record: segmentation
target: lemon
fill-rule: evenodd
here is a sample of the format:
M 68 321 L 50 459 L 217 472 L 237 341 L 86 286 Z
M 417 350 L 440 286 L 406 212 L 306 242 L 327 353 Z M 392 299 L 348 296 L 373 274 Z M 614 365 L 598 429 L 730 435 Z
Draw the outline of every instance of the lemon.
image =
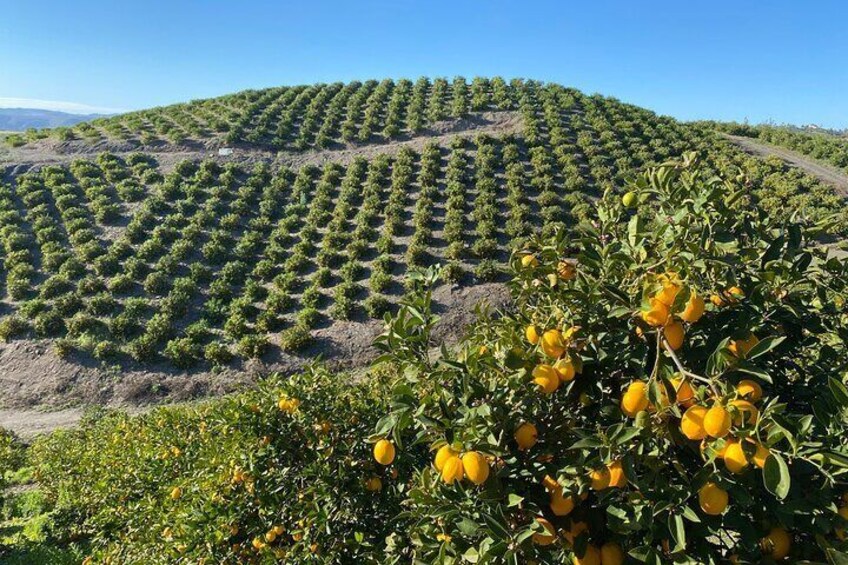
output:
M 648 407 L 647 386 L 645 382 L 639 381 L 635 381 L 630 384 L 621 401 L 621 409 L 623 413 L 629 417 L 634 417 L 640 412 L 644 410 Z
M 375 443 L 373 450 L 373 454 L 376 461 L 382 465 L 389 465 L 394 461 L 395 455 L 395 446 L 388 440 L 382 439 Z
M 546 546 L 552 544 L 556 539 L 556 532 L 554 526 L 546 519 L 542 517 L 537 517 L 536 522 L 540 524 L 544 528 L 545 532 L 541 533 L 534 533 L 532 538 L 535 543 L 542 546 Z
M 705 302 L 702 297 L 692 292 L 690 295 L 683 312 L 680 313 L 679 317 L 684 321 L 691 323 L 697 322 L 702 316 L 705 310 Z
M 541 338 L 542 348 L 543 352 L 548 356 L 555 359 L 561 357 L 565 351 L 565 343 L 561 332 L 555 329 L 545 331 Z
M 719 515 L 723 513 L 728 504 L 728 495 L 726 491 L 716 485 L 715 483 L 709 482 L 704 485 L 698 492 L 700 506 L 703 512 L 709 515 Z
M 441 472 L 442 481 L 449 485 L 456 481 L 461 481 L 464 474 L 463 462 L 457 455 L 448 459 L 445 463 Z
M 536 444 L 538 437 L 538 432 L 536 427 L 530 423 L 523 423 L 515 432 L 514 436 L 520 450 L 526 450 L 531 448 Z
M 443 445 L 437 452 L 435 456 L 434 464 L 437 470 L 440 471 L 443 469 L 445 463 L 449 458 L 458 456 L 459 454 L 448 445 Z
M 737 441 L 729 442 L 728 443 L 725 448 L 723 458 L 727 469 L 734 474 L 738 474 L 742 472 L 748 467 L 749 463 L 741 443 Z
M 728 434 L 731 426 L 731 418 L 728 412 L 721 406 L 717 404 L 708 410 L 704 417 L 704 428 L 708 435 L 715 438 L 722 438 Z
M 689 440 L 702 440 L 707 436 L 707 432 L 704 427 L 704 419 L 708 411 L 705 407 L 698 405 L 694 405 L 686 410 L 683 415 L 681 421 L 681 431 Z
M 461 459 L 464 472 L 470 481 L 476 485 L 482 485 L 487 479 L 490 472 L 488 462 L 484 456 L 477 452 L 472 451 L 464 454 Z

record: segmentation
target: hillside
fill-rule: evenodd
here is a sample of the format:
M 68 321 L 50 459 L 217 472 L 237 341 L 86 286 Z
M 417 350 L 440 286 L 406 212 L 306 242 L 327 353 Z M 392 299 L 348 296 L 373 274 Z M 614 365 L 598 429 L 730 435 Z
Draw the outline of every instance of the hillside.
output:
M 104 116 L 100 114 L 93 114 L 85 115 L 40 109 L 24 108 L 0 108 L 0 131 L 24 131 L 31 128 L 41 129 L 72 126 L 85 121 L 90 121 Z
M 696 149 L 710 172 L 747 177 L 747 197 L 780 219 L 797 213 L 817 221 L 842 211 L 841 200 L 830 187 L 778 161 L 752 158 L 705 125 L 686 125 L 614 99 L 533 80 L 478 79 L 385 81 L 273 88 L 127 114 L 36 135 L 21 147 L 7 147 L 0 156 L 6 175 L 0 198 L 2 253 L 0 337 L 9 342 L 0 347 L 5 382 L 0 402 L 9 406 L 186 398 L 228 390 L 236 383 L 269 370 L 293 371 L 317 354 L 346 366 L 360 365 L 375 355 L 370 343 L 381 327 L 377 320 L 404 295 L 404 275 L 414 266 L 445 264 L 449 285 L 436 293 L 446 320 L 443 336 L 456 335 L 481 298 L 500 305 L 509 253 L 537 232 L 546 236 L 588 217 L 596 200 L 607 190 L 618 191 L 635 171 Z M 840 234 L 847 226 L 843 213 L 829 229 Z

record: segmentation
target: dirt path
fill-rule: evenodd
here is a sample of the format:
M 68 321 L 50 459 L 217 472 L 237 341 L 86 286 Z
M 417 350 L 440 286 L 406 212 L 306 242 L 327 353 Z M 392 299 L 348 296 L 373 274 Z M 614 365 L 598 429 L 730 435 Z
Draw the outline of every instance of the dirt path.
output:
M 831 184 L 844 196 L 848 196 L 848 174 L 834 167 L 827 165 L 788 149 L 760 142 L 751 138 L 726 134 L 721 134 L 748 153 L 762 157 L 777 156 L 789 164 L 805 171 L 825 182 Z
M 37 435 L 57 429 L 71 427 L 78 423 L 84 412 L 83 408 L 73 408 L 48 412 L 22 409 L 21 410 L 7 409 L 0 410 L 0 428 L 12 430 L 24 439 L 30 439 Z
M 94 157 L 101 152 L 107 151 L 119 156 L 124 156 L 136 152 L 142 152 L 155 158 L 164 172 L 168 172 L 179 162 L 186 159 L 212 159 L 220 163 L 233 162 L 245 165 L 261 162 L 298 167 L 308 164 L 319 165 L 329 162 L 348 163 L 358 156 L 368 158 L 381 154 L 394 154 L 404 146 L 419 150 L 432 141 L 444 146 L 457 136 L 469 138 L 480 134 L 498 136 L 521 133 L 523 126 L 523 120 L 520 113 L 512 111 L 472 113 L 465 117 L 436 122 L 414 135 L 407 134 L 390 141 L 376 139 L 372 142 L 323 150 L 289 151 L 277 151 L 251 146 L 233 147 L 230 155 L 219 155 L 217 149 L 198 146 L 189 148 L 175 146 L 149 149 L 118 142 L 112 143 L 107 142 L 91 145 L 80 142 L 70 142 L 58 145 L 51 141 L 31 144 L 13 149 L 0 144 L 0 177 L 13 177 L 33 167 L 69 163 L 76 159 Z

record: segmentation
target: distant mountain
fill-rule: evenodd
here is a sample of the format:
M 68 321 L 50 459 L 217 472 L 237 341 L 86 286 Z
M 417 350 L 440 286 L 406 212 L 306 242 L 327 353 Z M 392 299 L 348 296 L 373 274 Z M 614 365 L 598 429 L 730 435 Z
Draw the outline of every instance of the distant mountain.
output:
M 105 116 L 104 114 L 92 114 L 84 115 L 38 109 L 16 108 L 0 108 L 0 131 L 23 131 L 29 128 L 48 128 L 73 125 Z

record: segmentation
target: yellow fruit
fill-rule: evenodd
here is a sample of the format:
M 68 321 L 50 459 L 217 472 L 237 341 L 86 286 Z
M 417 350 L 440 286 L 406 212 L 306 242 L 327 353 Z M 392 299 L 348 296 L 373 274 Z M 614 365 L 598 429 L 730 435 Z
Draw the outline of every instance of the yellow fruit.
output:
M 621 401 L 621 409 L 623 413 L 629 417 L 634 417 L 640 412 L 644 410 L 648 407 L 647 386 L 645 382 L 641 381 L 635 381 L 630 384 Z
M 730 303 L 735 303 L 745 298 L 745 293 L 739 286 L 734 286 L 724 291 L 723 295 Z
M 523 423 L 516 431 L 514 436 L 520 450 L 526 450 L 531 448 L 536 444 L 538 437 L 538 432 L 535 426 L 530 423 Z
M 683 311 L 679 316 L 682 320 L 692 324 L 696 322 L 703 316 L 705 309 L 705 302 L 703 298 L 692 291 L 690 294 L 689 298 Z
M 560 260 L 557 265 L 557 273 L 560 279 L 564 281 L 568 281 L 573 279 L 576 275 L 576 266 L 572 261 Z
M 711 295 L 710 300 L 714 306 L 719 307 L 723 306 L 724 304 L 724 300 L 719 295 L 715 294 Z
M 773 527 L 770 531 L 760 542 L 761 547 L 764 553 L 769 554 L 774 560 L 780 560 L 786 557 L 789 553 L 791 545 L 791 538 L 788 532 L 784 529 L 780 527 Z
M 650 301 L 650 308 L 646 311 L 642 311 L 642 317 L 645 322 L 652 326 L 659 327 L 665 326 L 668 323 L 670 312 L 668 305 L 656 298 L 652 298 Z
M 705 413 L 703 423 L 704 428 L 707 434 L 715 438 L 722 438 L 728 434 L 731 426 L 731 418 L 728 412 L 721 406 L 716 404 Z
M 753 402 L 757 402 L 762 398 L 763 392 L 762 387 L 755 381 L 748 379 L 743 379 L 737 384 L 736 389 L 739 396 Z
M 539 264 L 538 259 L 532 254 L 527 254 L 522 256 L 521 260 L 521 264 L 523 268 L 536 268 Z
M 663 332 L 665 338 L 672 349 L 675 350 L 679 349 L 684 343 L 684 329 L 682 324 L 678 321 L 673 321 L 664 327 Z
M 457 455 L 446 460 L 441 473 L 442 480 L 447 484 L 451 484 L 456 481 L 461 481 L 464 474 L 463 462 Z
M 556 361 L 553 366 L 558 375 L 560 382 L 568 382 L 574 379 L 577 370 L 571 360 L 567 358 L 563 358 Z
M 623 195 L 622 199 L 622 203 L 626 208 L 630 208 L 634 207 L 637 203 L 638 197 L 637 193 L 633 191 L 629 191 Z
M 277 539 L 277 535 L 275 531 L 273 529 L 268 531 L 265 535 L 265 541 L 268 543 L 272 543 Z
M 535 543 L 539 545 L 546 546 L 552 544 L 556 538 L 556 532 L 554 526 L 546 519 L 542 517 L 537 517 L 536 522 L 540 524 L 544 528 L 545 532 L 543 533 L 534 533 L 532 538 Z
M 285 528 L 281 525 L 275 525 L 273 528 L 274 531 L 278 536 L 283 534 L 285 532 Z M 236 534 L 238 529 L 236 526 Z
M 472 451 L 464 454 L 461 459 L 464 472 L 470 481 L 476 485 L 482 485 L 487 479 L 490 472 L 488 461 L 482 454 Z
M 556 490 L 561 490 L 561 486 L 555 478 L 550 476 L 551 475 L 547 475 L 543 478 L 542 483 L 546 490 L 553 492 L 558 491 Z
M 756 451 L 752 458 L 755 465 L 759 468 L 764 468 L 766 460 L 770 455 L 770 450 L 765 446 L 760 443 L 756 442 Z
M 174 487 L 171 492 L 169 497 L 173 500 L 177 500 L 181 498 L 182 494 L 182 489 L 179 487 Z
M 254 549 L 259 550 L 265 547 L 266 545 L 262 540 L 261 538 L 257 537 L 252 540 L 252 545 Z
M 435 456 L 434 464 L 437 470 L 440 471 L 443 469 L 445 463 L 449 458 L 458 456 L 459 454 L 448 445 L 443 445 L 445 446 L 440 447 Z
M 688 407 L 693 404 L 695 396 L 694 390 L 688 380 L 683 380 L 679 378 L 673 377 L 669 380 L 676 392 L 676 399 L 678 404 Z
M 747 423 L 753 425 L 757 422 L 759 415 L 758 409 L 750 402 L 746 400 L 734 400 L 729 404 L 736 408 L 736 413 L 733 417 L 733 423 L 738 426 L 742 425 L 745 420 Z
M 611 478 L 609 469 L 605 467 L 593 470 L 589 474 L 591 481 L 591 487 L 593 490 L 600 491 L 609 487 Z
M 278 403 L 278 407 L 280 411 L 286 412 L 290 414 L 296 412 L 301 402 L 297 399 L 294 399 L 284 396 L 279 399 Z
M 714 483 L 710 482 L 705 484 L 699 491 L 699 503 L 703 512 L 709 515 L 718 515 L 722 514 L 728 504 L 728 495 L 726 491 L 722 489 Z
M 675 299 L 681 288 L 679 281 L 675 278 L 664 277 L 663 286 L 662 290 L 661 290 L 655 294 L 655 298 L 670 308 L 674 303 Z
M 747 338 L 729 341 L 728 348 L 734 356 L 741 358 L 745 358 L 750 350 L 759 343 L 759 339 L 754 334 L 750 334 Z
M 536 366 L 532 373 L 534 382 L 545 394 L 550 394 L 556 391 L 560 384 L 559 374 L 557 372 L 552 366 L 543 364 Z
M 540 339 L 539 331 L 536 325 L 528 325 L 525 330 L 525 336 L 528 342 L 533 345 L 537 345 Z
M 843 506 L 838 509 L 838 512 L 839 516 L 845 520 L 848 520 L 848 506 Z
M 627 485 L 627 480 L 623 470 L 623 467 L 621 461 L 617 460 L 612 462 L 608 465 L 609 477 L 609 488 L 621 488 Z
M 383 439 L 375 443 L 373 450 L 373 454 L 376 461 L 382 465 L 389 465 L 394 461 L 395 455 L 395 447 L 389 440 Z
M 588 525 L 584 522 L 579 522 L 573 521 L 569 529 L 562 532 L 562 534 L 569 546 L 573 544 L 576 538 L 580 536 L 584 532 L 588 531 Z
M 586 548 L 582 556 L 575 555 L 573 559 L 574 565 L 601 565 L 601 554 L 598 548 L 590 544 L 586 546 Z
M 614 542 L 607 542 L 600 548 L 601 560 L 601 565 L 622 565 L 625 559 L 625 555 L 620 545 Z
M 749 462 L 743 448 L 742 444 L 738 441 L 727 442 L 724 452 L 723 457 L 727 469 L 733 473 L 738 474 L 744 471 L 748 467 Z
M 565 351 L 565 343 L 561 332 L 556 329 L 552 329 L 545 332 L 544 333 L 541 340 L 543 352 L 548 356 L 555 359 L 561 357 Z
M 375 476 L 370 478 L 366 482 L 366 489 L 373 492 L 376 491 L 380 491 L 382 488 L 382 480 L 378 477 Z
M 554 490 L 551 494 L 550 507 L 552 512 L 557 516 L 565 516 L 571 513 L 575 506 L 574 498 L 571 495 L 563 496 L 561 488 Z

